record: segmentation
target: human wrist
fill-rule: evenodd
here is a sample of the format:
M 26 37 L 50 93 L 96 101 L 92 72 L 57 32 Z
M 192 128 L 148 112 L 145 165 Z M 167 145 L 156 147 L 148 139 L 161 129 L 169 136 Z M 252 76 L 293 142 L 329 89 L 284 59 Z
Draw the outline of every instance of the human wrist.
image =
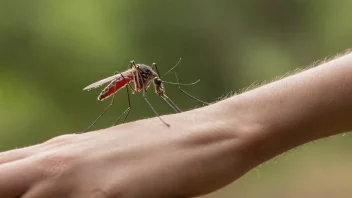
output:
M 351 130 L 352 126 L 350 121 L 352 104 L 351 100 L 352 92 L 351 86 L 352 82 L 348 77 L 352 72 L 352 54 L 351 53 L 300 73 L 280 80 L 250 91 L 226 100 L 228 106 L 230 111 L 239 116 L 251 126 L 243 135 L 248 154 L 253 160 L 254 166 L 259 164 L 292 148 L 311 141 Z
M 247 105 L 250 105 L 250 101 L 241 99 L 243 98 L 239 95 L 236 95 L 218 102 L 206 107 L 208 112 L 212 112 L 213 114 L 210 121 L 211 125 L 210 130 L 214 133 L 218 133 L 227 134 L 228 137 L 234 139 L 233 144 L 233 152 L 236 157 L 240 158 L 242 166 L 241 168 L 244 172 L 248 171 L 258 165 L 261 160 L 263 156 L 259 155 L 256 150 L 257 149 L 257 144 L 263 141 L 255 136 L 263 131 L 263 127 L 261 123 L 257 122 L 257 118 L 256 114 L 250 111 Z
M 297 137 L 289 137 L 289 135 L 296 135 L 288 131 L 288 134 L 284 134 L 275 127 L 275 123 L 269 123 L 263 124 L 262 113 L 257 112 L 262 111 L 261 106 L 254 107 L 258 110 L 253 111 L 253 105 L 257 105 L 257 98 L 243 93 L 216 103 L 217 109 L 221 109 L 223 116 L 224 123 L 226 123 L 226 127 L 223 127 L 223 131 L 233 134 L 237 139 L 235 151 L 240 154 L 242 160 L 247 167 L 244 169 L 247 171 L 276 156 L 300 144 L 301 140 Z M 283 139 L 287 137 L 289 139 Z

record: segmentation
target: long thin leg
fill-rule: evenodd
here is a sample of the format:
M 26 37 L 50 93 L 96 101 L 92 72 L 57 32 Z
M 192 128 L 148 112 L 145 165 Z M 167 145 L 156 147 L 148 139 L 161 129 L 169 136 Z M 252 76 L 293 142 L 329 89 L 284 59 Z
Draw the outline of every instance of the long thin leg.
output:
M 175 71 L 175 74 L 178 86 L 178 89 L 186 95 L 195 100 L 206 105 L 209 105 L 209 103 L 203 101 L 191 95 L 182 89 L 179 83 L 179 80 L 177 75 Z
M 146 97 L 145 90 L 143 90 L 143 97 L 144 99 L 150 107 L 154 112 L 159 119 L 167 126 L 170 127 L 170 125 L 163 120 L 159 115 L 151 104 Z
M 182 111 L 170 98 L 166 96 L 166 97 L 176 108 L 179 112 L 183 112 Z
M 105 113 L 113 104 L 114 102 L 114 98 L 115 94 L 113 94 L 112 97 L 112 99 L 110 103 L 105 109 L 97 118 L 88 128 L 83 131 L 84 132 L 86 132 L 98 122 L 98 121 Z M 115 83 L 115 87 L 116 89 L 116 85 Z
M 131 89 L 133 94 L 137 92 L 136 91 L 129 82 L 128 85 Z M 125 79 L 123 75 L 121 73 L 121 76 Z
M 128 84 L 128 85 L 131 89 L 133 93 L 136 93 L 136 91 L 132 86 L 129 81 Z M 127 81 L 123 74 L 119 72 L 115 72 L 115 73 L 120 74 L 125 81 Z
M 122 123 L 124 123 L 128 116 L 130 112 L 131 108 L 130 96 L 129 92 L 128 87 L 126 87 L 128 100 L 128 106 L 129 106 L 118 118 L 114 123 L 113 126 L 117 125 L 116 124 L 125 113 L 126 115 Z M 123 74 L 118 72 L 118 71 L 114 73 L 120 74 L 125 81 L 126 81 L 126 80 Z M 128 85 L 134 93 L 136 92 L 132 86 L 131 86 L 129 82 Z M 135 61 L 131 61 L 131 66 L 134 62 Z
M 177 67 L 181 61 L 181 57 L 179 60 L 175 65 L 176 66 L 174 66 L 169 70 L 161 76 L 157 66 L 156 63 L 153 63 L 152 65 L 152 69 L 157 72 L 158 76 L 161 78 L 163 78 L 165 76 Z
M 160 77 L 160 74 L 158 69 L 156 63 L 153 63 L 152 65 L 152 69 L 156 71 L 159 77 Z
M 112 99 L 110 103 L 104 110 L 97 118 L 88 128 L 83 131 L 84 132 L 86 132 L 98 122 L 98 121 L 106 112 L 114 103 L 114 99 L 115 95 L 114 93 L 112 96 Z M 114 75 L 119 74 L 119 73 L 117 70 L 114 74 Z M 116 82 L 114 86 L 115 92 L 116 90 Z M 122 77 L 124 78 L 122 74 L 120 73 Z M 117 77 L 115 80 L 117 81 Z
M 130 63 L 130 68 L 133 69 L 131 68 L 136 67 L 136 64 L 134 60 L 131 60 Z
M 165 95 L 160 95 L 160 96 L 173 110 L 177 113 L 183 112 L 182 111 L 170 98 Z
M 182 112 L 174 102 L 165 95 L 163 94 L 159 94 L 159 95 L 173 110 L 177 113 Z M 160 77 L 160 74 L 157 66 L 156 63 L 153 63 L 152 65 L 152 69 L 156 71 L 159 77 Z M 178 64 L 177 62 L 176 66 Z
M 144 84 L 143 87 L 143 97 L 146 102 L 153 111 L 158 118 L 168 127 L 170 127 L 170 125 L 163 120 L 159 115 L 151 104 L 146 97 L 146 89 L 144 88 Z M 140 79 L 141 77 L 141 75 L 139 71 L 138 74 L 137 74 Z M 131 65 L 133 65 L 134 62 L 131 61 Z M 153 63 L 153 67 L 155 64 L 156 63 Z
M 128 116 L 130 112 L 131 108 L 130 96 L 129 92 L 128 87 L 126 87 L 128 99 L 128 105 L 129 105 L 127 109 L 122 113 L 114 123 L 113 126 L 117 125 L 116 124 L 124 114 L 126 114 L 125 118 L 124 118 L 122 123 L 124 123 Z
M 162 101 L 166 101 L 164 102 L 168 104 L 167 105 L 173 109 L 176 113 L 179 113 L 180 112 L 177 106 L 172 105 L 167 99 L 168 98 L 166 98 L 161 95 L 158 95 L 164 100 Z

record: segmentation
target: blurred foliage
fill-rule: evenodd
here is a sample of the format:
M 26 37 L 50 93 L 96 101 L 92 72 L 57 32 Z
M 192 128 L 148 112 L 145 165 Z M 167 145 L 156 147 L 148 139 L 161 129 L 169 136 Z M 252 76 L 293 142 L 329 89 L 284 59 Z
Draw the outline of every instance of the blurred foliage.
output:
M 90 0 L 62 0 L 58 1 L 38 0 L 27 1 L 19 0 L 0 0 L 0 151 L 38 143 L 61 134 L 78 132 L 87 127 L 109 103 L 95 100 L 100 90 L 83 93 L 82 88 L 91 83 L 111 75 L 115 72 L 127 69 L 130 60 L 151 65 L 152 61 L 157 63 L 162 73 L 168 70 L 182 57 L 182 61 L 177 70 L 181 82 L 191 82 L 201 78 L 200 84 L 185 88 L 194 95 L 206 101 L 216 101 L 220 97 L 231 91 L 236 91 L 253 83 L 271 79 L 298 67 L 304 67 L 315 61 L 335 54 L 352 46 L 352 27 L 350 23 L 352 1 L 343 0 L 337 1 L 289 0 L 283 1 L 187 0 L 113 0 L 94 1 Z M 117 92 L 115 105 L 95 127 L 100 128 L 110 126 L 115 119 L 127 106 L 126 92 Z M 144 102 L 139 93 L 132 97 L 133 109 L 128 121 L 154 116 L 152 112 Z M 198 103 L 188 98 L 171 85 L 166 85 L 168 95 L 184 110 L 196 107 Z M 148 96 L 157 110 L 163 114 L 173 112 L 150 90 Z M 323 149 L 338 144 L 341 140 L 323 144 Z M 166 76 L 166 80 L 175 81 L 175 77 L 171 74 Z M 233 197 L 229 194 L 222 197 Z M 345 136 L 343 140 L 351 139 Z

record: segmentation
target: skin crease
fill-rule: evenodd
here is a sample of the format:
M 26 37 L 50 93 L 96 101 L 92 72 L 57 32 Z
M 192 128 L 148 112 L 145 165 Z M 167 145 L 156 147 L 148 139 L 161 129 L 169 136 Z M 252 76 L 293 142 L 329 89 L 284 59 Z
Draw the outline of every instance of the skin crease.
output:
M 0 153 L 0 198 L 57 198 L 66 197 L 70 198 L 161 197 L 193 197 L 214 191 L 234 181 L 256 166 L 287 150 L 310 141 L 352 130 L 352 54 L 347 54 L 341 57 L 300 73 L 205 107 L 178 114 L 162 116 L 172 126 L 168 128 L 156 118 L 142 120 L 88 133 L 59 136 L 41 144 Z

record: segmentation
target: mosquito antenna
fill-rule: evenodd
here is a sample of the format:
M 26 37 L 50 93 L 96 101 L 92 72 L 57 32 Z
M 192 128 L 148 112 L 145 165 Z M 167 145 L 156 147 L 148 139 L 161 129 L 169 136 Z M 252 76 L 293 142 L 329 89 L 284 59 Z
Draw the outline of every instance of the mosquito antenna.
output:
M 174 65 L 176 66 L 174 66 L 160 77 L 161 78 L 163 78 L 165 76 L 177 67 L 181 61 L 182 58 L 178 59 L 180 60 Z
M 163 83 L 177 85 L 188 86 L 196 84 L 200 82 L 200 79 L 197 80 L 197 81 L 190 83 L 181 83 L 177 82 L 177 83 L 175 82 L 171 82 L 162 80 Z
M 191 95 L 185 91 L 179 86 L 183 84 L 178 83 L 180 82 L 179 81 L 176 71 L 175 74 L 178 86 L 178 89 L 186 95 L 195 100 L 206 105 L 209 105 L 209 103 L 203 101 Z

